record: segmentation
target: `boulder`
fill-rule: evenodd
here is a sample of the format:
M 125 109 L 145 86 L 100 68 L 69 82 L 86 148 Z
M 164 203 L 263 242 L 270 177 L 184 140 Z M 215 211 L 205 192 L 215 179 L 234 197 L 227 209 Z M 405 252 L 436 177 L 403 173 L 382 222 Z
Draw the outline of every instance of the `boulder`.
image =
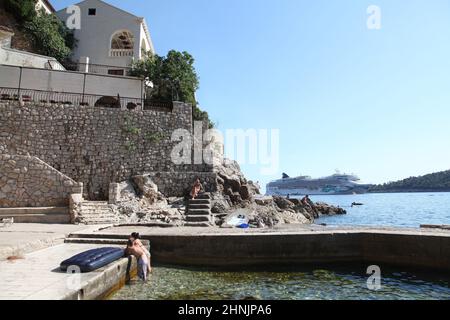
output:
M 133 185 L 130 181 L 125 181 L 117 184 L 117 189 L 120 196 L 120 201 L 126 201 L 134 199 L 138 196 L 137 195 Z
M 280 209 L 285 210 L 289 209 L 293 209 L 295 206 L 291 201 L 285 198 L 281 197 L 273 197 L 273 199 L 275 203 Z
M 240 192 L 241 198 L 244 200 L 248 200 L 252 198 L 252 194 L 249 186 L 247 185 L 243 185 L 242 187 L 241 185 Z
M 212 213 L 217 214 L 226 213 L 227 211 L 230 207 L 226 201 L 214 201 L 212 206 L 211 211 Z
M 152 204 L 163 199 L 164 198 L 161 193 L 158 192 L 158 188 L 156 184 L 151 179 L 150 175 L 138 175 L 131 178 L 136 187 L 139 195 L 141 196 L 148 201 L 148 203 Z

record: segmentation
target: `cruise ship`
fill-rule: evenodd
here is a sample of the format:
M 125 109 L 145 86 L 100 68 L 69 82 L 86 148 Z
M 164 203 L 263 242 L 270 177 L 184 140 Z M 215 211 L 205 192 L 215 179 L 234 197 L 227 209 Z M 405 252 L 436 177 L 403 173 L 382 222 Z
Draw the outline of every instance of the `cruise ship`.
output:
M 360 183 L 360 179 L 355 175 L 341 174 L 339 173 L 326 177 L 314 179 L 308 176 L 301 176 L 292 178 L 284 173 L 282 179 L 270 182 L 266 185 L 267 195 L 290 196 L 313 195 L 334 195 L 357 194 L 361 194 L 366 193 L 371 185 Z

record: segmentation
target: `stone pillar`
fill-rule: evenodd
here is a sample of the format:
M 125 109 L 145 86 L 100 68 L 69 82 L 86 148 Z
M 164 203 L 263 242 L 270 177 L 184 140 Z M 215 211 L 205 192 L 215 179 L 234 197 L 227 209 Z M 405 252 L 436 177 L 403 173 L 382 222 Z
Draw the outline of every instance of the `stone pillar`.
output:
M 82 204 L 84 200 L 82 194 L 71 194 L 69 198 L 69 207 L 70 221 L 73 225 L 77 222 L 77 218 L 81 215 L 81 204 Z
M 110 183 L 109 188 L 109 198 L 108 203 L 111 204 L 116 204 L 120 201 L 119 184 L 117 183 Z

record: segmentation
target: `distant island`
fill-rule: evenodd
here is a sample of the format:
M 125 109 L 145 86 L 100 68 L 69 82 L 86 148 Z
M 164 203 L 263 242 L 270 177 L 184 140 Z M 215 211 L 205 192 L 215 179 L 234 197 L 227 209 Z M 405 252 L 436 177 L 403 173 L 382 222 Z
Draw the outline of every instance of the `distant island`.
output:
M 369 192 L 374 193 L 387 193 L 391 192 L 393 193 L 400 192 L 450 192 L 450 170 L 449 170 L 416 177 L 412 177 L 399 181 L 386 183 L 381 185 L 375 185 L 369 188 Z

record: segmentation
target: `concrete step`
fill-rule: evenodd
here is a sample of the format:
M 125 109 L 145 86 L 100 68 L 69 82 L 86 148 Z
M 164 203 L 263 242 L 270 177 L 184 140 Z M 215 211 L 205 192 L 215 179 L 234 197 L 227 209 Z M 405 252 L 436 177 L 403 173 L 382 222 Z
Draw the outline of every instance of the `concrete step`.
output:
M 106 220 L 81 220 L 79 223 L 83 225 L 97 225 L 110 224 L 114 224 L 119 222 L 117 221 L 110 220 L 104 219 Z
M 211 215 L 211 211 L 208 209 L 189 209 L 187 215 Z
M 56 224 L 66 224 L 70 223 L 69 208 L 65 207 L 42 207 L 32 208 L 26 207 L 28 208 L 0 208 L 0 219 L 10 218 L 14 218 L 14 223 L 33 223 Z
M 211 201 L 207 199 L 196 199 L 192 200 L 193 199 L 189 200 L 189 205 L 196 204 L 211 204 Z
M 118 239 L 96 238 L 66 238 L 64 242 L 67 243 L 86 244 L 90 244 L 111 245 L 121 245 L 126 246 L 127 244 L 128 239 Z M 149 247 L 150 243 L 148 240 L 141 240 L 144 246 Z
M 211 223 L 201 222 L 188 222 L 184 224 L 184 226 L 189 227 L 211 227 L 212 225 Z
M 202 209 L 210 210 L 211 209 L 211 205 L 209 204 L 190 204 L 188 208 L 189 210 Z
M 210 222 L 210 216 L 208 215 L 189 215 L 187 216 L 186 217 L 186 221 L 189 222 Z
M 201 193 L 203 194 L 199 194 L 196 199 L 209 199 L 207 200 L 211 199 L 211 197 L 210 193 Z

